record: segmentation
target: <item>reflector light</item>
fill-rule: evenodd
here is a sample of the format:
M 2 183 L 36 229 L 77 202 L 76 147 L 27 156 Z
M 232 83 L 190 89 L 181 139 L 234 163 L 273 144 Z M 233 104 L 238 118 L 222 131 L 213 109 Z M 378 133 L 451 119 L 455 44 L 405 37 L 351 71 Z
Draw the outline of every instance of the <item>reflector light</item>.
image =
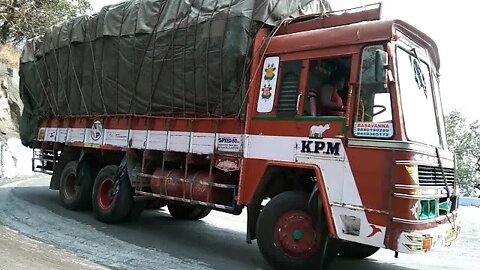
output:
M 431 249 L 432 243 L 432 238 L 430 237 L 426 237 L 423 241 L 423 249 L 427 251 Z

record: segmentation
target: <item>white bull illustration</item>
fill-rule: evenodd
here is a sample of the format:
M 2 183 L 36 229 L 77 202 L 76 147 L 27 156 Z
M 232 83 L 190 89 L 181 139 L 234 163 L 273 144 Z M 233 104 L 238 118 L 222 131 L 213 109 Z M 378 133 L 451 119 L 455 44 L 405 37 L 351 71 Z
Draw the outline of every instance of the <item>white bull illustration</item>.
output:
M 330 129 L 330 124 L 327 124 L 323 126 L 322 125 L 316 126 L 312 126 L 310 130 L 310 137 L 315 138 L 322 138 L 324 132 Z

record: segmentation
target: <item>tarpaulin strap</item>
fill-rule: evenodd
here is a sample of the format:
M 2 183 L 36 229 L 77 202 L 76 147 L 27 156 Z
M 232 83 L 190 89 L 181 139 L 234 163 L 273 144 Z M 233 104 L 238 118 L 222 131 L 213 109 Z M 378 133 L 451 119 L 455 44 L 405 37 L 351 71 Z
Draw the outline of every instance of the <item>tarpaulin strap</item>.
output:
M 41 78 L 41 76 L 36 63 L 37 61 L 36 59 L 34 62 L 34 66 L 40 81 L 41 81 L 42 88 L 46 96 L 46 98 L 51 108 L 52 112 L 52 114 L 56 116 L 59 111 L 59 108 L 57 103 L 56 102 L 55 98 L 53 98 L 55 102 L 56 110 L 57 108 L 57 114 L 54 110 L 54 108 L 51 102 L 49 97 L 48 92 L 45 88 L 44 84 Z M 31 31 L 35 29 L 28 23 L 28 20 L 26 20 L 24 21 L 28 29 L 29 27 Z M 48 81 L 51 81 L 50 76 L 48 70 L 48 68 L 46 68 L 47 75 L 48 79 Z M 44 62 L 46 67 L 47 67 L 46 62 L 45 55 L 42 55 L 42 58 Z M 52 98 L 53 96 L 53 91 L 52 93 Z
M 159 10 L 159 12 L 156 12 L 158 15 L 157 21 L 154 28 L 153 29 L 151 34 L 140 64 L 139 69 L 136 80 L 135 81 L 135 86 L 133 90 L 131 101 L 130 100 L 129 112 L 131 112 L 136 99 L 136 94 L 143 64 L 144 64 L 148 49 L 150 47 L 152 40 L 156 40 L 157 35 L 157 31 L 156 30 L 160 22 L 165 10 L 166 5 L 168 4 L 164 0 L 163 4 Z M 152 72 L 152 90 L 153 92 L 154 85 L 153 80 L 154 72 Z M 152 70 L 155 65 L 155 61 L 152 61 Z M 153 48 L 154 50 L 153 55 L 155 55 L 155 42 Z M 137 18 L 138 20 L 139 13 L 137 13 Z M 151 99 L 150 102 L 151 104 Z
M 53 50 L 55 61 L 57 67 L 57 71 L 58 75 L 57 82 L 58 89 L 63 89 L 63 91 L 65 95 L 65 102 L 66 100 L 68 110 L 70 115 L 72 115 L 72 112 L 69 101 L 67 97 L 67 95 L 66 88 L 59 85 L 61 81 L 63 85 L 63 79 L 61 74 L 60 67 L 57 55 L 57 49 Z
M 116 114 L 120 113 L 119 112 L 119 88 L 120 82 L 119 78 L 120 68 L 120 60 L 121 56 L 120 51 L 120 43 L 121 34 L 123 31 L 123 27 L 125 23 L 125 16 L 126 10 L 128 6 L 126 4 L 123 9 L 122 20 L 121 22 L 119 31 L 120 35 L 119 37 L 117 37 L 117 61 L 116 86 Z
M 193 81 L 194 79 L 193 86 L 194 87 L 193 90 L 194 95 L 193 102 L 193 111 L 195 115 L 197 112 L 197 89 L 196 76 L 193 76 Z M 198 34 L 198 29 L 200 18 L 200 12 L 198 12 L 196 19 L 195 27 L 194 44 L 198 43 L 197 42 Z M 193 70 L 197 70 L 197 61 L 195 58 L 193 61 Z M 193 46 L 193 50 L 192 54 L 195 55 L 196 53 L 196 46 Z M 202 0 L 201 6 L 203 6 L 205 0 Z
M 244 62 L 244 66 L 243 71 L 241 82 L 237 91 L 238 95 L 241 95 L 242 93 L 241 89 L 247 85 L 247 82 L 248 74 L 252 64 L 249 57 L 246 57 Z M 247 100 L 251 85 L 247 89 L 247 91 L 242 98 L 243 100 L 239 108 L 236 118 L 240 118 L 241 114 L 242 114 L 242 110 L 246 105 Z M 281 0 L 277 0 L 270 14 L 274 14 L 273 13 L 278 6 Z M 250 27 L 250 31 L 254 33 L 255 21 L 252 19 Z M 260 28 L 263 28 L 266 24 L 267 19 L 265 19 L 262 23 L 262 24 Z M 260 70 L 261 66 L 260 63 L 254 74 L 257 74 Z M 247 55 L 249 54 L 248 53 L 251 49 L 251 47 L 247 49 Z M 254 19 L 256 10 L 254 10 L 254 13 L 252 17 Z M 262 5 L 266 2 L 269 0 L 264 0 L 262 4 Z M 283 21 L 282 22 L 278 25 L 282 25 Z M 254 55 L 258 52 L 253 52 Z M 261 59 L 263 58 L 263 54 L 260 58 Z M 262 45 L 259 49 L 263 47 Z M 265 50 L 264 54 L 267 51 Z M 264 39 L 264 43 L 266 42 Z M 249 56 L 252 57 L 252 55 Z
M 57 101 L 55 97 L 55 92 L 57 91 L 52 91 L 52 81 L 48 67 L 46 61 L 47 60 L 45 56 L 44 58 L 43 56 L 42 61 L 43 62 L 45 67 L 46 73 L 48 80 L 47 79 L 48 88 L 47 93 L 52 93 L 53 103 L 55 106 L 56 110 L 56 114 L 59 114 L 60 111 L 59 108 Z
M 169 53 L 166 53 L 161 60 L 162 64 L 160 67 L 160 71 L 157 77 L 151 92 L 151 94 L 148 107 L 148 113 L 152 113 L 152 109 L 153 99 L 157 89 L 160 81 L 160 77 L 162 73 L 166 58 L 168 54 Z M 172 41 L 169 45 L 168 47 L 169 51 L 171 49 L 173 45 L 173 41 L 177 31 L 178 31 L 181 22 L 183 22 L 184 18 L 182 18 L 182 20 L 176 24 L 175 28 L 172 32 Z M 174 104 L 174 87 L 171 87 L 172 93 L 171 97 L 170 97 L 172 102 L 171 105 L 171 109 L 173 114 Z M 180 6 L 181 2 L 177 1 L 178 5 L 177 13 L 176 14 L 178 15 L 180 10 Z M 153 57 L 153 62 L 155 62 L 155 54 Z M 156 43 L 155 42 L 154 45 L 154 49 L 156 45 Z M 172 75 L 174 69 L 172 67 Z M 153 75 L 156 72 L 152 72 Z M 172 60 L 173 58 L 175 56 L 172 56 Z M 157 22 L 158 23 L 161 21 Z
M 88 109 L 86 103 L 83 91 L 82 91 L 80 82 L 79 81 L 77 73 L 74 65 L 74 61 L 72 60 L 73 56 L 72 58 L 71 42 L 68 43 L 69 55 L 69 61 L 71 65 L 72 69 L 75 79 L 84 107 L 85 111 L 87 114 L 88 115 L 90 114 Z M 72 26 L 70 33 L 70 40 L 72 40 L 73 28 Z
M 220 71 L 220 76 L 221 80 L 220 81 L 220 87 L 219 91 L 220 95 L 220 110 L 219 114 L 223 116 L 223 110 L 224 106 L 223 101 L 223 84 L 224 72 L 223 74 L 224 67 L 224 63 L 223 58 L 224 52 L 225 42 L 230 16 L 230 14 L 233 3 L 234 0 L 231 0 L 228 8 L 224 30 L 220 53 L 220 64 L 221 62 Z
M 51 111 L 51 113 L 55 116 L 57 115 L 52 104 L 50 100 L 50 98 L 46 89 L 40 73 L 37 66 L 37 61 L 36 59 L 33 63 L 39 80 L 43 91 L 45 95 L 45 97 L 50 107 Z M 26 23 L 28 28 L 29 27 L 30 29 L 30 27 L 27 21 Z M 32 45 L 33 46 L 33 42 Z M 33 49 L 35 48 L 31 48 Z
M 95 77 L 95 82 L 97 83 L 99 91 L 99 94 L 103 109 L 105 114 L 109 114 L 108 113 L 106 105 L 104 98 L 103 90 L 98 77 L 98 70 L 96 65 L 96 61 L 95 54 L 93 48 L 93 41 L 94 39 L 90 37 L 90 34 L 88 30 L 86 30 L 87 35 L 90 45 L 90 50 L 92 57 L 93 72 Z M 92 94 L 94 90 L 95 89 L 92 84 Z
M 34 65 L 34 66 L 41 84 L 43 92 L 44 92 L 46 99 L 50 107 L 51 111 L 54 116 L 58 116 L 57 115 L 52 104 L 50 100 L 50 98 L 46 89 L 40 73 L 37 66 L 37 62 L 35 60 Z
M 181 24 L 185 18 L 188 18 L 188 16 L 184 16 L 181 21 L 177 23 L 174 30 L 171 35 L 171 43 L 169 47 L 169 51 L 171 51 L 171 59 L 170 57 L 171 65 L 171 77 L 172 83 L 170 101 L 171 99 L 171 107 L 170 109 L 172 114 L 174 114 L 175 110 L 174 108 L 175 106 L 174 98 L 176 89 L 175 88 L 175 46 L 174 46 L 177 33 L 178 29 L 179 29 Z M 182 3 L 179 0 L 176 14 L 177 15 L 177 17 L 180 12 L 180 8 Z M 165 62 L 162 62 L 162 71 L 165 64 Z

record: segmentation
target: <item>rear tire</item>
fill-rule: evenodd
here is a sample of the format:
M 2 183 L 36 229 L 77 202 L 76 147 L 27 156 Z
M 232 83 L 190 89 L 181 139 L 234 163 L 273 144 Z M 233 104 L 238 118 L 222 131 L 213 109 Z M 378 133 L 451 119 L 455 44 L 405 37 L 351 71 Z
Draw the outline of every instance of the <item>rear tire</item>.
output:
M 108 165 L 101 170 L 97 175 L 93 189 L 92 202 L 95 217 L 99 220 L 106 223 L 119 223 L 127 220 L 131 214 L 134 205 L 133 194 L 133 190 L 131 186 L 127 175 L 120 179 L 116 180 L 117 171 L 119 167 L 115 165 Z
M 211 209 L 199 206 L 195 206 L 186 204 L 182 204 L 172 203 L 173 204 L 168 204 L 168 209 L 170 213 L 171 216 L 176 219 L 197 220 L 199 220 L 205 218 L 211 211 Z
M 332 261 L 334 257 L 332 252 L 328 252 L 331 245 L 328 236 L 325 219 L 320 221 L 323 226 L 318 225 L 314 228 L 313 221 L 313 212 L 308 203 L 309 198 L 306 193 L 297 191 L 289 191 L 278 195 L 268 202 L 261 212 L 258 219 L 256 229 L 258 246 L 265 259 L 276 269 L 300 269 L 304 270 L 319 269 L 325 269 Z M 321 264 L 323 255 L 325 256 L 323 268 Z M 323 252 L 324 246 L 326 246 L 327 252 Z
M 355 259 L 364 259 L 371 256 L 377 252 L 380 248 L 366 245 L 358 243 L 346 241 L 341 246 L 339 252 L 339 256 L 344 258 Z
M 69 161 L 64 167 L 60 177 L 60 184 L 59 195 L 62 202 L 65 207 L 71 210 L 85 210 L 91 208 L 91 201 L 93 181 L 95 177 L 96 171 L 86 162 L 79 163 L 76 161 Z

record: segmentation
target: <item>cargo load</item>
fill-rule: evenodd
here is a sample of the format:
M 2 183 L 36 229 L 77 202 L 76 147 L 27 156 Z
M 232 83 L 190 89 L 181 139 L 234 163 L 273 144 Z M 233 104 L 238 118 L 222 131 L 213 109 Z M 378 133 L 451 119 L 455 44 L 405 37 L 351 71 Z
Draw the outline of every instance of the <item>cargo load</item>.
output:
M 252 40 L 259 28 L 275 26 L 286 18 L 313 13 L 320 13 L 330 9 L 328 3 L 321 0 L 187 0 L 183 1 L 163 0 L 134 0 L 108 6 L 92 16 L 83 16 L 52 27 L 42 36 L 28 41 L 23 52 L 20 71 L 21 83 L 21 96 L 25 106 L 20 127 L 21 139 L 25 145 L 31 145 L 37 131 L 38 119 L 47 116 L 106 115 L 159 115 L 232 116 L 242 114 L 248 81 L 249 57 Z

